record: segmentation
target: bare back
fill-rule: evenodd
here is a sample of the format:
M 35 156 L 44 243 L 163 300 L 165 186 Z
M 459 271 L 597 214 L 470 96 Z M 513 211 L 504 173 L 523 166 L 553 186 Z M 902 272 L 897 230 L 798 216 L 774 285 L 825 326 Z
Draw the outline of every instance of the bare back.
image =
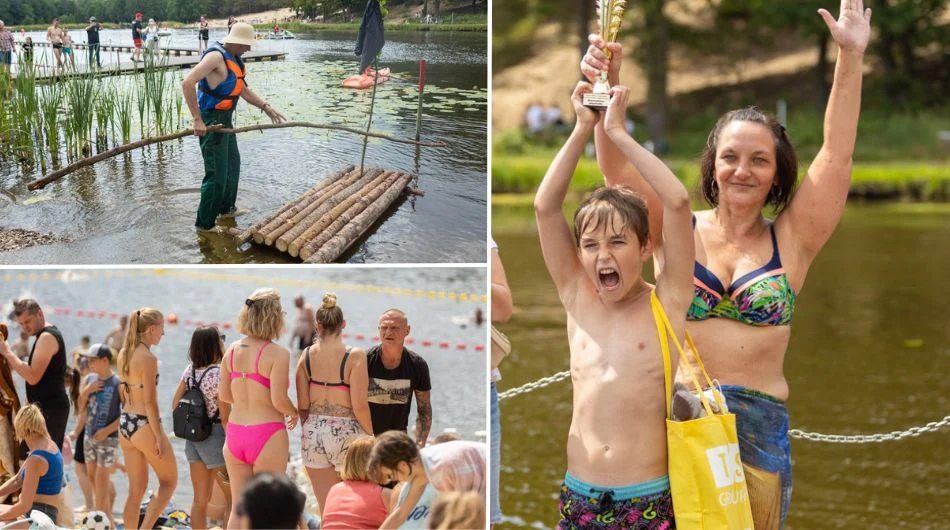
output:
M 603 486 L 627 485 L 661 477 L 667 473 L 664 382 L 662 355 L 651 310 L 649 291 L 623 303 L 621 307 L 604 305 L 591 284 L 579 288 L 575 301 L 567 307 L 568 317 L 567 328 L 571 354 L 571 372 L 573 384 L 573 414 L 567 447 L 569 472 L 580 479 Z M 674 350 L 673 367 L 677 363 Z
M 309 406 L 310 413 L 325 416 L 354 417 L 351 394 L 349 385 L 355 363 L 354 354 L 366 356 L 361 350 L 352 348 L 348 356 L 345 349 L 323 347 L 319 343 L 310 347 L 307 352 L 310 360 L 310 379 L 308 391 L 310 401 Z M 343 379 L 341 380 L 341 365 L 343 369 Z M 343 382 L 347 386 L 333 384 Z M 321 385 L 315 382 L 321 382 L 326 383 Z M 344 355 L 347 359 L 344 365 Z
M 274 407 L 272 396 L 272 389 L 277 375 L 274 370 L 278 355 L 290 356 L 287 350 L 272 342 L 250 337 L 245 338 L 232 344 L 222 360 L 222 377 L 228 378 L 232 401 L 232 407 L 229 420 L 241 425 L 250 425 L 271 422 L 282 422 L 285 416 Z M 265 386 L 253 374 L 263 377 L 271 385 Z
M 158 385 L 158 376 L 149 381 L 146 373 L 150 371 L 150 367 L 157 365 L 157 357 L 141 342 L 135 349 L 129 364 L 127 377 L 121 377 L 122 387 L 123 411 L 130 414 L 147 415 L 145 392 L 146 385 L 152 385 L 151 391 Z

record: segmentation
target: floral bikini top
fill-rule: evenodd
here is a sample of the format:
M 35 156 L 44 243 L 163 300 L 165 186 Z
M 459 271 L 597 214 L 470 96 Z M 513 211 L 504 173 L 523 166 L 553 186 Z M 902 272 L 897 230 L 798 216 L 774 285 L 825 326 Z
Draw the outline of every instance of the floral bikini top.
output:
M 696 321 L 715 317 L 726 318 L 754 326 L 768 326 L 789 325 L 793 317 L 796 295 L 790 285 L 786 274 L 782 265 L 774 229 L 774 225 L 770 225 L 773 252 L 772 257 L 768 263 L 734 281 L 727 291 L 722 285 L 718 277 L 697 261 L 694 265 L 694 296 L 687 315 L 687 320 Z

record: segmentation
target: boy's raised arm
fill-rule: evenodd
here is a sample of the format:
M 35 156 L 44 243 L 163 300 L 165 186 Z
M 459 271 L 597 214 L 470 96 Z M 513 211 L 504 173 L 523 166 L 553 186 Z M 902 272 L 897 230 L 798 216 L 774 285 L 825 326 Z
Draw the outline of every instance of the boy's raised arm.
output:
M 572 102 L 577 116 L 577 120 L 573 131 L 549 167 L 537 191 L 534 203 L 540 242 L 545 262 L 563 303 L 574 295 L 580 265 L 572 234 L 563 212 L 563 205 L 569 188 L 570 182 L 586 142 L 599 118 L 598 114 L 582 105 L 581 98 L 583 94 L 591 91 L 591 84 L 579 82 L 572 95 Z
M 694 263 L 694 245 L 689 194 L 681 182 L 662 161 L 631 138 L 624 126 L 624 112 L 629 96 L 629 88 L 616 86 L 611 89 L 611 98 L 605 118 L 604 128 L 609 137 L 631 162 L 659 197 L 663 210 L 662 243 L 662 250 L 656 254 L 658 295 L 670 314 L 685 314 L 692 292 L 692 278 Z

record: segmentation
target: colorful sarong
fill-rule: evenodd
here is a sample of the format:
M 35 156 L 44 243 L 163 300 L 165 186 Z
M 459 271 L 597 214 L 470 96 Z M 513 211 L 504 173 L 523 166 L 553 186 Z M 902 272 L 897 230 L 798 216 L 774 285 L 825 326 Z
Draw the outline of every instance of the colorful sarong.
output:
M 739 386 L 721 386 L 729 412 L 736 415 L 739 447 L 752 508 L 755 530 L 779 530 L 784 527 L 792 492 L 791 448 L 788 435 L 789 425 L 788 411 L 783 401 L 765 393 Z

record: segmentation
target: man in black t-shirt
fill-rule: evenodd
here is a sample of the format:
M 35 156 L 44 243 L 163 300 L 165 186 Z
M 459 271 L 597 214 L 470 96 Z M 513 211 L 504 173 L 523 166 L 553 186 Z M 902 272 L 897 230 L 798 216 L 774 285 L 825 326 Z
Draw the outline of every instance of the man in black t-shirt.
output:
M 97 20 L 95 16 L 89 18 L 89 23 L 85 29 L 87 33 L 88 57 L 88 63 L 91 70 L 93 64 L 95 64 L 101 68 L 100 45 L 99 31 L 103 29 L 103 27 Z M 92 62 L 94 58 L 96 62 Z
M 397 308 L 384 312 L 379 321 L 379 333 L 381 344 L 373 347 L 367 353 L 369 382 L 368 397 L 374 432 L 376 436 L 390 430 L 406 431 L 414 394 L 417 402 L 417 413 L 415 437 L 418 447 L 424 447 L 431 427 L 432 419 L 432 408 L 430 398 L 431 385 L 427 363 L 422 357 L 404 347 L 410 329 L 406 315 Z

